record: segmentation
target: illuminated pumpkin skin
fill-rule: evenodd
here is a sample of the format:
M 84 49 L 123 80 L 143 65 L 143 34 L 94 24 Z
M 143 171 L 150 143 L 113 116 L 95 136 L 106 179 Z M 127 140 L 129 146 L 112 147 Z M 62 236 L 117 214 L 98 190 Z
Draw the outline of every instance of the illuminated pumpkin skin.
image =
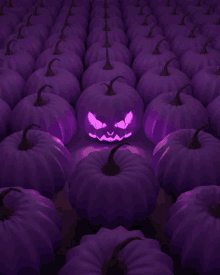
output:
M 116 140 L 119 141 L 130 136 L 141 127 L 141 122 L 144 110 L 144 105 L 142 100 L 136 90 L 129 86 L 118 81 L 114 82 L 118 77 L 113 79 L 113 95 L 105 95 L 109 89 L 100 82 L 92 85 L 83 91 L 77 102 L 76 108 L 78 124 L 90 137 L 95 138 L 101 141 L 105 141 L 112 142 Z M 103 83 L 110 84 L 110 80 Z

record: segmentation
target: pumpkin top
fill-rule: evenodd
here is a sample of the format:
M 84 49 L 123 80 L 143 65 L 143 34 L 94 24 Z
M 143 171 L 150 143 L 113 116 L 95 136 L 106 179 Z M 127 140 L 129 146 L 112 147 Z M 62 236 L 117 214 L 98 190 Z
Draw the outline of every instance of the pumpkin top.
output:
M 149 6 L 148 4 L 144 4 L 141 8 L 139 13 L 137 14 L 140 15 L 144 15 L 143 12 L 143 8 L 146 6 L 150 7 Z
M 113 83 L 120 77 L 123 77 L 121 78 L 126 79 L 122 76 L 119 76 L 115 77 L 115 78 L 111 80 L 110 84 L 108 85 L 105 83 L 100 84 L 102 85 L 106 85 L 108 88 L 108 90 L 105 95 L 109 95 L 110 96 L 115 95 L 115 94 L 112 87 Z
M 174 98 L 172 102 L 170 102 L 170 105 L 174 106 L 178 106 L 182 105 L 182 103 L 180 99 L 180 93 L 185 87 L 190 86 L 193 88 L 194 87 L 190 84 L 186 84 L 186 85 L 180 88 L 177 93 L 175 98 Z
M 152 34 L 153 30 L 157 25 L 158 27 L 158 24 L 154 24 L 156 25 L 152 26 L 147 37 L 145 38 L 154 38 Z
M 168 60 L 165 65 L 163 70 L 160 75 L 161 76 L 170 76 L 169 72 L 168 71 L 168 66 L 171 61 L 175 60 L 179 61 L 178 60 L 177 58 L 173 58 L 169 60 Z
M 182 6 L 182 4 L 177 4 L 179 5 L 175 5 L 177 6 L 175 7 L 173 12 L 172 15 L 178 15 L 177 12 L 177 8 L 180 6 Z
M 213 40 L 216 41 L 214 38 L 212 38 L 208 40 L 205 44 L 201 52 L 199 53 L 202 54 L 208 54 L 207 48 L 206 48 L 208 43 Z
M 10 49 L 10 45 L 13 41 L 17 42 L 17 40 L 13 39 L 9 41 L 7 45 L 7 49 L 5 55 L 5 56 L 9 55 L 13 55 L 14 54 Z
M 147 19 L 150 15 L 154 15 L 151 13 L 150 13 L 147 15 L 146 16 L 143 23 L 142 22 L 142 26 L 148 26 Z
M 166 41 L 168 40 L 164 38 L 164 39 L 160 40 L 157 44 L 152 54 L 156 54 L 155 55 L 161 54 L 159 50 L 159 47 L 160 43 L 164 41 L 165 39 Z
M 184 21 L 186 16 L 191 15 L 192 14 L 188 12 L 188 13 L 185 14 L 181 20 L 182 21 L 178 24 L 181 25 L 185 25 Z
M 194 32 L 194 30 L 199 26 L 203 26 L 200 24 L 198 24 L 195 26 L 194 27 L 191 31 L 188 37 L 189 38 L 196 38 Z
M 32 15 L 33 17 L 33 14 L 30 14 L 28 17 L 27 21 L 26 26 L 32 26 L 34 24 L 31 24 L 30 19 Z
M 34 104 L 35 107 L 41 107 L 47 104 L 43 99 L 42 100 L 41 94 L 45 87 L 48 87 L 46 86 L 53 88 L 52 86 L 45 84 L 47 85 L 45 85 L 39 89 L 36 102 Z
M 6 7 L 6 1 L 2 6 L 0 10 L 0 16 L 4 16 L 3 9 L 5 5 Z
M 53 54 L 54 55 L 58 55 L 62 54 L 59 49 L 58 46 L 64 39 L 60 39 L 56 44 L 55 46 L 55 50 Z
M 24 37 L 21 32 L 22 28 L 26 26 L 24 25 L 22 25 L 19 29 L 19 30 L 18 34 L 17 39 L 20 39 L 24 38 Z
M 104 31 L 110 31 L 107 21 L 107 18 L 103 19 L 105 20 L 105 26 L 103 30 Z
M 103 46 L 104 48 L 108 48 L 112 47 L 108 39 L 108 30 L 105 30 L 105 44 Z
M 40 14 L 38 12 L 38 8 L 39 8 L 41 4 L 40 4 L 36 6 L 34 11 L 33 16 L 39 16 Z
M 140 7 L 139 0 L 137 0 L 135 7 Z M 105 1 L 106 1 L 107 0 L 105 0 Z
M 213 4 L 211 5 L 210 5 L 207 11 L 206 15 L 211 15 L 211 9 L 213 6 L 217 6 L 217 4 Z
M 104 18 L 109 18 L 109 17 L 107 13 L 107 8 L 105 6 L 104 11 L 105 9 Z
M 48 65 L 48 69 L 45 75 L 47 77 L 51 76 L 55 76 L 55 74 L 53 72 L 51 68 L 52 63 L 56 60 L 61 61 L 57 58 L 55 58 L 49 62 Z
M 32 148 L 35 145 L 29 140 L 28 140 L 26 136 L 28 131 L 34 126 L 41 128 L 40 126 L 33 124 L 31 124 L 31 125 L 25 128 L 23 132 L 22 139 L 22 140 L 18 148 L 19 150 L 24 151 L 24 150 L 27 151 L 27 150 Z
M 115 69 L 113 67 L 110 63 L 109 55 L 108 48 L 106 48 L 106 63 L 103 68 L 103 70 L 110 70 Z
M 219 76 L 220 74 L 220 66 L 219 68 L 214 74 Z

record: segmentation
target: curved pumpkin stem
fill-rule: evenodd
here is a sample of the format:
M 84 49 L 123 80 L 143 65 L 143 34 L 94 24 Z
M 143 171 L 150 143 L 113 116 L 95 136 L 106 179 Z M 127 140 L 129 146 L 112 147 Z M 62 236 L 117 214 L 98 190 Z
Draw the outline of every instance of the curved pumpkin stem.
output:
M 25 128 L 23 132 L 22 139 L 22 140 L 19 146 L 18 147 L 19 150 L 23 151 L 25 150 L 26 152 L 29 148 L 30 149 L 35 145 L 32 142 L 28 140 L 26 136 L 28 131 L 34 126 L 41 128 L 40 126 L 35 124 L 31 124 L 31 125 Z
M 170 0 L 168 0 L 166 6 L 164 7 L 170 7 Z
M 60 52 L 58 47 L 59 45 L 63 40 L 64 39 L 62 39 L 58 41 L 55 46 L 55 50 L 53 54 L 54 55 L 60 55 L 63 53 Z
M 36 6 L 34 11 L 33 16 L 39 16 L 40 14 L 38 12 L 38 8 L 39 8 L 41 4 L 40 4 Z
M 181 100 L 180 99 L 180 92 L 184 89 L 186 88 L 184 87 L 191 86 L 192 88 L 194 87 L 190 84 L 186 84 L 186 85 L 180 88 L 177 93 L 175 97 L 171 103 L 170 101 L 170 105 L 175 106 L 181 106 L 182 104 Z
M 137 0 L 135 7 L 140 7 L 139 0 Z
M 153 29 L 157 26 L 158 26 L 158 24 L 154 24 L 156 25 L 152 26 L 147 37 L 145 38 L 154 38 L 154 36 L 152 34 Z
M 66 38 L 66 37 L 63 32 L 64 30 L 67 26 L 65 23 L 61 31 L 61 33 L 59 39 L 62 39 Z
M 51 76 L 55 76 L 55 75 L 52 70 L 51 67 L 52 63 L 56 60 L 61 61 L 57 58 L 54 58 L 54 59 L 50 61 L 48 65 L 48 69 L 45 75 L 46 77 Z
M 178 24 L 183 26 L 184 25 L 185 25 L 184 21 L 186 16 L 191 15 L 191 13 L 186 13 L 183 17 L 180 23 Z
M 213 6 L 217 6 L 217 4 L 214 4 L 210 5 L 206 14 L 207 15 L 211 15 L 211 14 L 210 11 L 211 13 L 211 9 Z
M 145 19 L 144 17 L 144 21 L 142 25 L 143 26 L 148 26 L 147 19 L 150 15 L 154 15 L 152 13 L 148 13 L 150 14 L 146 15 Z
M 12 0 L 9 1 L 9 6 L 7 6 L 13 8 L 12 1 Z
M 105 83 L 100 84 L 102 85 L 106 85 L 108 88 L 108 90 L 105 95 L 111 95 L 109 96 L 114 95 L 115 95 L 114 90 L 113 92 L 113 87 L 112 86 L 115 81 L 120 77 L 123 77 L 121 78 L 126 79 L 122 76 L 119 76 L 115 77 L 115 78 L 111 80 L 110 84 L 108 85 Z
M 10 49 L 10 45 L 13 41 L 17 42 L 17 40 L 13 39 L 9 41 L 7 45 L 7 49 L 5 55 L 5 56 L 8 55 L 13 55 L 14 54 Z
M 201 7 L 201 0 L 199 0 L 196 6 L 197 7 Z
M 208 125 L 210 125 L 215 128 L 214 125 L 213 125 L 210 123 L 206 123 L 206 124 L 198 128 L 194 134 L 193 138 L 188 141 L 186 145 L 186 148 L 191 149 L 197 149 L 201 148 L 201 145 L 198 140 L 198 133 L 202 130 Z
M 140 15 L 144 15 L 143 12 L 143 8 L 146 6 L 150 6 L 148 4 L 144 4 L 141 8 L 139 13 L 137 14 Z
M 77 6 L 74 2 L 74 0 L 72 0 L 71 7 L 77 7 Z
M 179 6 L 182 6 L 182 4 L 178 4 L 174 9 L 173 13 L 171 14 L 174 15 L 178 15 L 176 11 Z
M 121 146 L 126 144 L 129 145 L 130 145 L 130 144 L 126 142 L 122 142 L 124 143 L 121 143 L 113 148 L 110 153 L 107 163 L 103 166 L 102 171 L 105 175 L 112 176 L 117 175 L 119 173 L 120 169 L 120 167 L 115 163 L 113 158 L 115 153 Z
M 110 70 L 114 69 L 112 65 L 110 64 L 109 55 L 108 48 L 106 48 L 106 63 L 103 68 L 103 70 Z
M 194 27 L 190 33 L 188 37 L 189 38 L 196 38 L 194 32 L 194 31 L 197 27 L 201 27 L 203 25 L 200 24 L 198 24 L 195 26 Z
M 33 15 L 34 14 L 30 14 L 27 20 L 27 22 L 26 26 L 32 26 L 34 24 L 31 24 L 30 19 Z
M 174 57 L 175 58 L 171 58 L 173 59 L 168 60 L 164 67 L 163 71 L 161 72 L 160 76 L 170 76 L 169 72 L 168 71 L 168 66 L 171 61 L 176 60 L 178 61 L 178 59 Z
M 37 96 L 37 99 L 35 103 L 34 104 L 35 107 L 41 107 L 47 104 L 43 99 L 42 100 L 41 94 L 45 87 L 48 87 L 46 86 L 53 88 L 52 86 L 45 84 L 47 85 L 45 85 L 39 89 Z
M 206 48 L 208 43 L 213 40 L 216 41 L 214 38 L 212 38 L 208 40 L 205 44 L 201 52 L 199 53 L 202 54 L 208 54 L 207 48 Z
M 3 13 L 3 9 L 6 5 L 6 1 L 1 7 L 0 12 L 0 16 L 4 16 L 6 14 Z
M 40 8 L 41 7 L 45 7 L 43 3 L 43 0 L 41 0 Z
M 166 40 L 167 42 L 167 39 L 163 38 L 165 39 L 160 40 L 157 44 L 153 53 L 151 54 L 159 55 L 157 54 L 161 54 L 159 50 L 159 46 L 162 41 Z
M 106 260 L 102 267 L 102 275 L 113 274 L 121 274 L 126 275 L 127 273 L 127 267 L 125 263 L 120 259 L 118 257 L 119 252 L 127 245 L 132 241 L 137 240 L 144 240 L 139 237 L 131 237 L 122 242 L 117 245 L 112 254 L 110 258 Z
M 21 32 L 22 28 L 26 26 L 24 25 L 20 27 L 18 33 L 17 39 L 23 39 L 24 37 Z

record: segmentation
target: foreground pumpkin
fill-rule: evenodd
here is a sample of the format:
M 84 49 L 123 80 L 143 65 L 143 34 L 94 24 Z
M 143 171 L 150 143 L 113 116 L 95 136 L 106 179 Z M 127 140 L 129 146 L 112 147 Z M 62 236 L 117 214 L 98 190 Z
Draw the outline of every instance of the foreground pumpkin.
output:
M 150 164 L 139 155 L 131 153 L 129 150 L 117 151 L 121 146 L 129 143 L 121 143 L 111 150 L 107 149 L 100 151 L 91 153 L 86 157 L 78 162 L 69 181 L 70 186 L 69 197 L 70 204 L 76 209 L 77 215 L 80 219 L 84 217 L 88 218 L 92 226 L 101 226 L 112 229 L 120 224 L 126 227 L 127 229 L 131 227 L 134 221 L 140 221 L 145 220 L 147 215 L 153 212 L 156 206 L 159 187 L 152 168 Z M 89 170 L 89 174 L 84 172 Z
M 193 274 L 198 274 L 202 275 L 211 274 L 218 274 L 220 267 L 220 239 L 219 235 L 220 211 L 220 187 L 215 185 L 208 186 L 202 186 L 196 187 L 192 190 L 184 193 L 179 196 L 174 204 L 168 209 L 168 220 L 165 229 L 165 237 L 170 241 L 169 248 L 171 255 L 180 255 L 184 274 L 184 268 L 190 268 L 194 270 Z M 209 165 L 209 169 L 213 169 L 215 168 Z M 207 177 L 207 185 L 209 184 L 209 180 Z
M 54 206 L 53 202 L 47 198 L 40 195 L 40 193 L 33 189 L 25 189 L 18 186 L 7 188 L 0 188 L 0 229 L 1 233 L 0 254 L 1 255 L 0 259 L 1 273 L 9 275 L 15 274 L 20 275 L 27 273 L 37 275 L 41 273 L 44 265 L 54 262 L 54 251 L 62 245 L 62 239 L 60 231 L 62 226 L 62 221 Z
M 24 130 L 14 133 L 4 139 L 0 144 L 1 155 L 0 156 L 0 172 L 1 176 L 0 181 L 0 187 L 10 187 L 19 186 L 25 188 L 29 188 L 37 190 L 41 195 L 51 199 L 55 193 L 57 193 L 63 189 L 71 173 L 71 156 L 69 152 L 60 140 L 43 131 L 29 130 L 35 125 L 31 125 Z
M 130 67 L 121 62 L 119 62 L 111 60 L 111 64 L 109 59 L 108 48 L 106 48 L 106 61 L 100 61 L 96 62 L 89 66 L 87 70 L 85 72 L 82 77 L 82 86 L 83 90 L 92 85 L 93 84 L 103 81 L 111 80 L 113 78 L 119 75 L 121 75 L 125 78 L 122 79 L 117 80 L 124 83 L 134 88 L 136 87 L 137 81 L 133 71 Z
M 112 230 L 101 228 L 96 234 L 83 236 L 79 245 L 68 251 L 66 257 L 66 264 L 58 273 L 58 275 L 86 275 L 88 270 L 95 275 L 101 274 L 105 275 L 112 274 L 133 274 L 137 275 L 148 274 L 155 274 L 173 275 L 173 263 L 172 259 L 160 250 L 160 246 L 157 240 L 146 238 L 140 230 L 127 231 L 123 226 L 119 226 Z
M 13 133 L 19 131 L 23 130 L 27 127 L 32 124 L 37 124 L 42 128 L 37 129 L 33 126 L 33 130 L 39 130 L 47 132 L 53 136 L 58 138 L 65 144 L 69 143 L 75 133 L 77 129 L 77 125 L 75 115 L 75 111 L 71 105 L 64 99 L 54 94 L 44 93 L 42 97 L 41 93 L 48 84 L 39 89 L 38 93 L 36 94 L 29 95 L 21 100 L 15 107 L 12 112 L 10 119 L 10 127 Z
M 209 124 L 205 124 L 196 130 L 194 129 L 182 129 L 174 132 L 168 135 L 156 145 L 153 152 L 152 163 L 155 173 L 160 185 L 168 195 L 172 195 L 174 198 L 178 197 L 181 193 L 192 190 L 195 186 L 219 185 L 220 179 L 219 165 L 220 157 L 220 141 L 212 135 L 200 130 L 202 130 Z
M 90 137 L 99 139 L 101 141 L 105 140 L 111 142 L 117 140 L 119 141 L 130 136 L 140 128 L 144 109 L 144 106 L 142 100 L 135 89 L 123 83 L 116 81 L 120 77 L 125 78 L 122 76 L 118 76 L 107 82 L 107 83 L 97 83 L 92 85 L 83 91 L 77 102 L 76 108 L 78 124 Z
M 189 95 L 184 94 L 180 94 L 183 89 L 187 86 L 192 86 L 191 84 L 187 84 L 179 89 L 177 93 L 171 92 L 162 94 L 157 97 L 150 102 L 145 111 L 143 118 L 143 127 L 146 135 L 154 144 L 158 144 L 163 138 L 169 134 L 177 130 L 184 129 L 196 129 L 202 125 L 208 122 L 208 114 L 205 108 L 201 103 L 201 102 Z M 198 116 L 199 117 L 195 116 L 197 111 Z

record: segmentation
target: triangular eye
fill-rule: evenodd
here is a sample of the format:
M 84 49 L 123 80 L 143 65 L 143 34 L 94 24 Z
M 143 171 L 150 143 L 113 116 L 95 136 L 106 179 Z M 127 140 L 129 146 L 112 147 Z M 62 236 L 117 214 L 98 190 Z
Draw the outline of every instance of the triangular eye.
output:
M 130 124 L 131 122 L 133 117 L 133 113 L 131 111 L 126 115 L 125 120 L 126 125 L 127 124 Z
M 99 129 L 106 127 L 106 124 L 101 122 L 102 121 L 97 120 L 95 116 L 90 112 L 88 112 L 88 120 L 93 127 L 98 130 Z
M 122 120 L 114 125 L 114 126 L 122 129 L 126 129 L 128 125 L 129 124 L 131 123 L 133 116 L 132 112 L 131 111 L 126 115 L 124 120 Z

